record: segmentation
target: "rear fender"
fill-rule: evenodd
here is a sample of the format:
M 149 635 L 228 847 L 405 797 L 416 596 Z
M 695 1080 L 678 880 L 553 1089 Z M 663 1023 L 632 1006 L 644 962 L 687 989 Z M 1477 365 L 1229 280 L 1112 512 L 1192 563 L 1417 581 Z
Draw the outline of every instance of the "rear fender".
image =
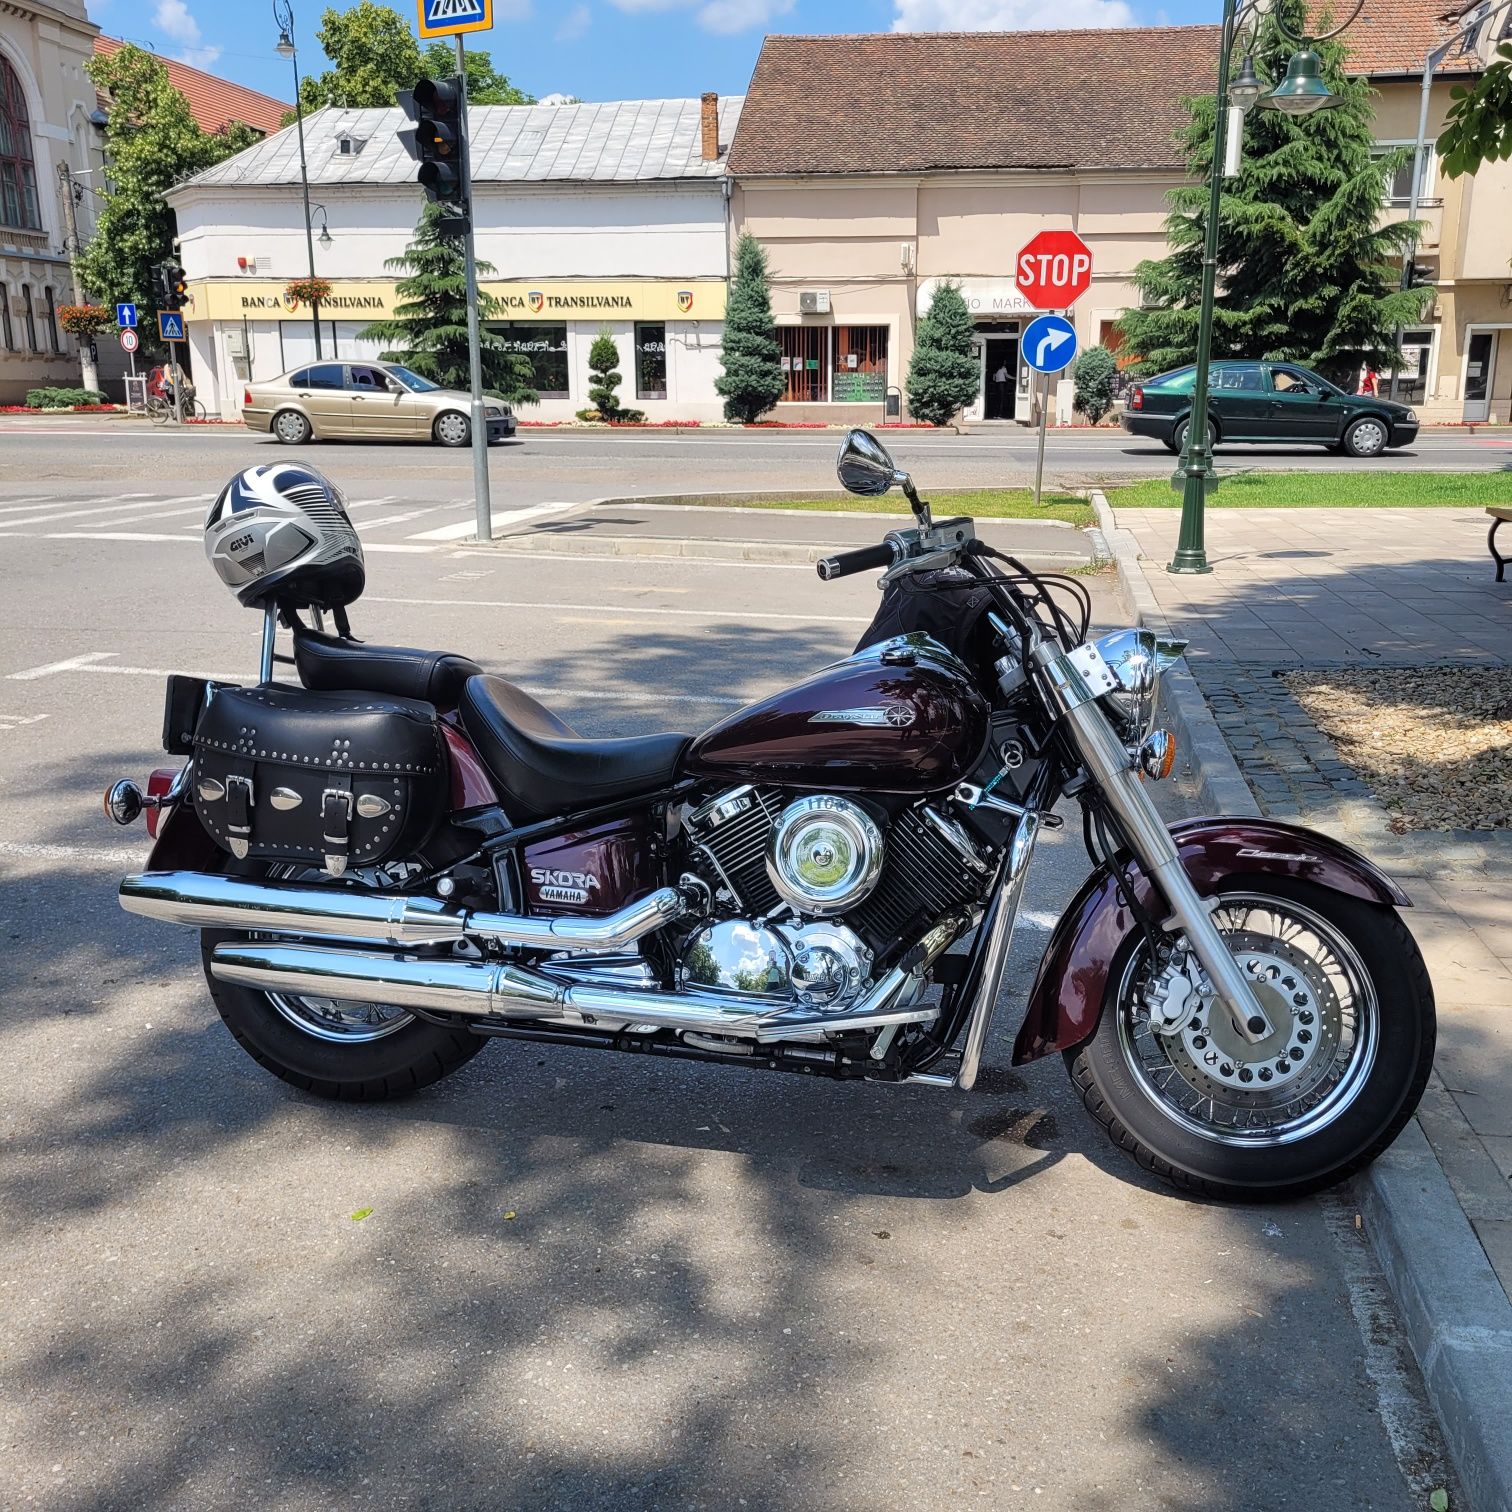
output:
M 1137 922 L 1118 898 L 1118 883 L 1105 865 L 1095 870 L 1064 912 L 1051 937 L 1030 995 L 1028 1011 L 1016 1040 L 1012 1059 L 1015 1066 L 1081 1044 L 1096 1032 L 1116 955 Z M 1314 831 L 1266 819 L 1193 818 L 1170 827 L 1184 867 L 1195 886 L 1205 895 L 1236 878 L 1261 876 L 1293 878 L 1383 906 L 1410 907 L 1410 900 L 1380 869 L 1350 847 Z M 1163 909 L 1153 886 L 1131 858 L 1128 867 L 1139 905 L 1158 913 Z

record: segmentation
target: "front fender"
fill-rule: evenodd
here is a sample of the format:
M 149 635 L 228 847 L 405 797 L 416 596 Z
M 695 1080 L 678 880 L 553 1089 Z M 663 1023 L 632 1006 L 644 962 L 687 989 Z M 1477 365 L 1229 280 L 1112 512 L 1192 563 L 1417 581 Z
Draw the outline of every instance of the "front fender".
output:
M 1118 882 L 1105 865 L 1096 869 L 1064 912 L 1052 934 L 1038 972 L 1011 1060 L 1016 1066 L 1088 1040 L 1096 1030 L 1106 995 L 1110 971 L 1120 946 L 1136 926 L 1132 912 L 1118 901 Z M 1318 832 L 1268 819 L 1194 818 L 1169 827 L 1186 872 L 1200 892 L 1209 894 L 1225 881 L 1244 876 L 1277 876 L 1300 880 L 1367 901 L 1399 907 L 1411 907 L 1409 898 L 1376 866 L 1353 849 Z M 1132 857 L 1127 865 L 1140 906 L 1159 910 L 1152 885 Z

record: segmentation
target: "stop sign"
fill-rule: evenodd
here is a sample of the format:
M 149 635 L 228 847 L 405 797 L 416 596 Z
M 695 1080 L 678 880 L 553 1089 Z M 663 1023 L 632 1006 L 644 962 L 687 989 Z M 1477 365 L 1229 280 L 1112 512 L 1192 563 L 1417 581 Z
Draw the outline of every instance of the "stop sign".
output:
M 1089 289 L 1093 255 L 1075 231 L 1063 230 L 1038 232 L 1019 252 L 1015 264 L 1016 286 L 1036 309 L 1064 309 Z

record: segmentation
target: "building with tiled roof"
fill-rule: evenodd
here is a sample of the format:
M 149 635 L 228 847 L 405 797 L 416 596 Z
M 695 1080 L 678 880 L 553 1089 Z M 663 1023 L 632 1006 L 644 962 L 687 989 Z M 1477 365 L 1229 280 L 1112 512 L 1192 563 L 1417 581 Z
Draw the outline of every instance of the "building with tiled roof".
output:
M 207 132 L 219 132 L 231 123 L 239 122 L 264 135 L 278 132 L 285 114 L 293 108 L 290 104 L 174 59 L 159 58 L 167 70 L 170 82 L 186 97 L 195 120 Z M 94 52 L 100 56 L 110 56 L 129 44 L 121 40 L 101 35 L 94 38 Z M 108 101 L 101 98 L 101 108 L 108 108 Z

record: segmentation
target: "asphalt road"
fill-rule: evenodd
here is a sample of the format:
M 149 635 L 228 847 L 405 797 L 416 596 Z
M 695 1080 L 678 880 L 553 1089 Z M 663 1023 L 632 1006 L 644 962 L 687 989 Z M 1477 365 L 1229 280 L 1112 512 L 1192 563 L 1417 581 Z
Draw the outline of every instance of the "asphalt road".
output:
M 259 624 L 218 586 L 194 549 L 193 490 L 138 473 L 123 492 L 48 489 L 44 470 L 93 467 L 92 439 L 6 476 L 0 570 L 0 877 L 5 1092 L 0 1101 L 0 1502 L 61 1509 L 243 1507 L 933 1509 L 959 1504 L 1066 1509 L 1419 1509 L 1447 1478 L 1407 1344 L 1344 1198 L 1265 1209 L 1189 1202 L 1148 1181 L 1083 1113 L 1058 1062 L 1009 1069 L 1010 1036 L 1046 930 L 1085 871 L 1077 840 L 1052 832 L 1036 860 L 1026 921 L 975 1094 L 851 1085 L 497 1043 L 448 1081 L 407 1102 L 352 1108 L 309 1100 L 267 1075 L 236 1046 L 210 1007 L 190 934 L 122 915 L 113 885 L 144 856 L 144 837 L 104 823 L 98 797 L 110 779 L 157 765 L 164 671 L 253 676 Z M 377 526 L 359 634 L 463 649 L 525 683 L 589 732 L 697 726 L 849 647 L 873 609 L 868 578 L 821 586 L 807 567 L 531 557 L 406 541 L 404 522 Z M 229 470 L 249 447 L 237 437 L 157 442 L 163 456 Z M 1107 583 L 1092 579 L 1103 618 L 1113 614 Z M 535 453 L 498 454 L 496 472 Z
M 194 427 L 178 432 L 131 420 L 0 418 L 1 482 L 48 487 L 72 482 L 175 493 L 179 484 L 217 485 L 236 468 L 279 456 L 308 458 L 358 493 L 394 494 L 418 504 L 472 495 L 470 453 L 404 443 L 327 442 L 294 451 L 237 426 Z M 833 461 L 839 435 L 830 431 L 595 432 L 525 429 L 518 440 L 492 449 L 490 475 L 496 510 L 628 494 L 834 486 Z M 905 429 L 887 434 L 887 444 L 924 490 L 1031 483 L 1035 464 L 1036 435 L 1015 427 L 958 435 Z M 1074 485 L 1171 475 L 1175 459 L 1160 445 L 1110 430 L 1067 429 L 1047 435 L 1046 476 L 1052 485 Z M 1413 446 L 1367 466 L 1396 470 L 1491 470 L 1512 467 L 1512 433 L 1425 432 Z M 1220 467 L 1354 471 L 1363 464 L 1313 447 L 1220 447 Z

